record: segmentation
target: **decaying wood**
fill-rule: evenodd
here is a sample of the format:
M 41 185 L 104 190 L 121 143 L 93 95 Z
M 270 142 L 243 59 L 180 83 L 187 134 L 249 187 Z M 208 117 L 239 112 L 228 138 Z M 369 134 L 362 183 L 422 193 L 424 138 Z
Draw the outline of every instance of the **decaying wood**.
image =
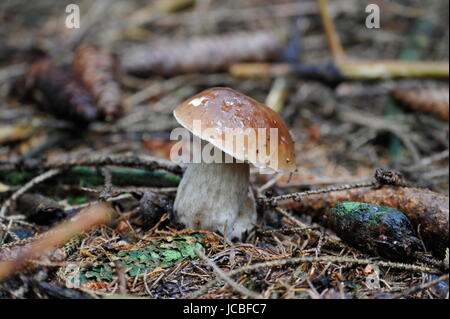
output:
M 447 196 L 424 189 L 404 187 L 396 187 L 384 186 L 379 188 L 366 188 L 332 192 L 324 194 L 311 195 L 306 197 L 302 197 L 299 202 L 290 201 L 279 205 L 284 208 L 291 209 L 299 213 L 306 213 L 318 220 L 326 221 L 327 211 L 333 207 L 336 203 L 346 201 L 355 201 L 393 207 L 404 213 L 410 220 L 418 231 L 427 248 L 439 256 L 443 256 L 448 245 L 449 235 L 449 200 Z
M 159 75 L 168 76 L 185 73 L 210 72 L 222 71 L 227 69 L 231 64 L 239 62 L 262 61 L 273 59 L 279 54 L 282 48 L 280 40 L 271 32 L 262 31 L 251 33 L 232 33 L 209 37 L 198 37 L 170 42 L 156 42 L 149 45 L 132 49 L 124 53 L 122 59 L 122 66 L 127 73 L 139 76 Z
M 392 93 L 395 98 L 412 109 L 432 114 L 445 121 L 449 121 L 449 92 L 448 87 L 444 88 L 440 88 L 402 88 L 394 90 Z
M 91 95 L 71 73 L 47 60 L 41 60 L 30 65 L 23 77 L 19 78 L 15 83 L 12 89 L 11 93 L 25 101 L 31 101 L 39 105 L 45 111 L 54 115 L 55 117 L 67 120 L 79 124 L 88 124 L 93 121 L 98 120 L 101 115 Z
M 119 85 L 115 79 L 116 62 L 112 55 L 107 51 L 96 46 L 83 46 L 76 51 L 72 64 L 74 73 L 94 98 L 98 106 L 106 119 L 111 120 L 120 116 L 123 111 L 121 101 L 122 103 L 121 91 Z
M 414 259 L 416 253 L 422 250 L 420 242 L 412 225 L 408 218 L 401 212 L 391 207 L 377 205 L 357 202 L 351 202 L 347 201 L 345 202 L 336 204 L 334 208 L 326 211 L 327 226 L 332 230 L 343 240 L 350 245 L 358 248 L 363 251 L 372 255 L 381 256 L 390 260 L 397 260 L 401 261 L 409 259 Z

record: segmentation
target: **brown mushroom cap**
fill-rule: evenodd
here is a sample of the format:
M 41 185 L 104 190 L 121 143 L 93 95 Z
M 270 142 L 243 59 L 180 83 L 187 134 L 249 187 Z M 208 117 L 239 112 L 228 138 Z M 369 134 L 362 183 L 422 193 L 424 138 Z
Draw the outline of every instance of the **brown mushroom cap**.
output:
M 296 167 L 296 162 L 293 142 L 288 129 L 282 118 L 270 108 L 248 96 L 229 88 L 219 87 L 205 90 L 186 100 L 174 110 L 174 116 L 178 123 L 198 137 L 207 141 L 226 153 L 241 161 L 248 161 L 260 168 L 269 168 L 279 171 L 293 171 Z M 264 129 L 268 142 L 270 137 L 270 128 L 278 129 L 278 151 L 270 153 L 270 142 L 264 143 L 261 147 L 265 147 L 265 154 L 270 154 L 270 158 L 261 161 L 258 155 L 254 161 L 248 155 L 248 150 L 256 150 L 260 152 L 260 146 L 256 144 L 258 140 L 258 129 Z M 231 148 L 224 143 L 226 129 L 234 129 L 242 135 L 247 135 L 249 129 L 254 129 L 256 140 L 248 139 L 244 145 L 243 156 L 239 155 L 243 153 L 236 152 L 236 147 Z M 201 121 L 201 132 L 194 132 L 194 123 L 197 119 Z M 204 134 L 206 128 L 215 130 L 216 134 L 212 139 L 209 134 Z

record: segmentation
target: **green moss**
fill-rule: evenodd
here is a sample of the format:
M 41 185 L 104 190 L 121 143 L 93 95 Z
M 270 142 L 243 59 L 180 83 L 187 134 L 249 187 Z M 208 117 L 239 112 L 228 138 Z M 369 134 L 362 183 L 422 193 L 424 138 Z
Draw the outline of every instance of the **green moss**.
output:
M 367 219 L 367 221 L 371 226 L 375 226 L 379 224 L 382 218 L 387 214 L 396 210 L 391 207 L 377 205 L 359 202 L 355 202 L 345 201 L 347 202 L 338 203 L 332 210 L 335 215 L 341 218 L 346 219 L 359 220 L 363 220 Z
M 3 182 L 6 184 L 13 186 L 17 186 L 25 183 L 31 179 L 32 175 L 30 173 L 22 172 L 10 172 L 12 173 L 7 173 L 3 178 Z
M 167 268 L 172 266 L 187 258 L 194 259 L 198 257 L 193 250 L 198 249 L 204 251 L 204 236 L 201 234 L 195 234 L 193 235 L 183 235 L 175 237 L 167 237 L 159 242 L 136 250 L 128 251 L 120 251 L 98 260 L 95 264 L 93 268 L 87 269 L 81 269 L 76 279 L 81 283 L 92 281 L 99 282 L 111 282 L 116 275 L 115 269 L 111 262 L 119 260 L 127 271 L 128 276 L 133 277 L 146 272 L 150 272 L 158 267 Z
M 343 240 L 349 244 L 366 252 L 390 259 L 401 260 L 412 254 L 419 246 L 419 241 L 414 234 L 414 230 L 409 220 L 406 215 L 394 208 L 386 206 L 381 206 L 373 204 L 353 202 L 344 202 L 336 205 L 329 213 L 328 226 Z

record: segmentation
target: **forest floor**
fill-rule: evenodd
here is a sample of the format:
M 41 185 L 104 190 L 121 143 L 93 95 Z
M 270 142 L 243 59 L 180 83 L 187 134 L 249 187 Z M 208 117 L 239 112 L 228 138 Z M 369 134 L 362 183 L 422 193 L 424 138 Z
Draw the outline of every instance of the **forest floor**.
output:
M 102 298 L 116 295 L 149 298 L 437 298 L 448 298 L 448 254 L 446 270 L 441 267 L 443 256 L 428 255 L 428 259 L 389 260 L 358 248 L 338 236 L 308 212 L 261 207 L 266 220 L 243 242 L 233 242 L 214 232 L 178 229 L 170 223 L 169 215 L 182 171 L 168 162 L 171 147 L 170 132 L 179 125 L 172 116 L 173 110 L 184 100 L 206 88 L 221 86 L 231 87 L 266 104 L 273 104 L 268 95 L 276 96 L 277 109 L 287 124 L 295 141 L 298 169 L 292 176 L 251 173 L 251 185 L 259 196 L 272 196 L 371 181 L 378 167 L 399 170 L 410 184 L 449 196 L 449 175 L 448 80 L 423 78 L 328 81 L 307 79 L 291 74 L 248 77 L 222 71 L 138 77 L 118 71 L 123 114 L 112 122 L 98 121 L 84 125 L 36 107 L 36 103 L 18 100 L 9 93 L 15 82 L 35 56 L 44 54 L 57 65 L 70 65 L 77 48 L 86 43 L 99 45 L 121 60 L 134 45 L 165 39 L 176 41 L 225 33 L 284 30 L 289 36 L 279 61 L 308 65 L 329 64 L 336 58 L 330 50 L 316 1 L 258 0 L 247 1 L 177 0 L 148 2 L 144 1 L 20 1 L 0 3 L 0 145 L 0 259 L 15 255 L 14 251 L 27 246 L 63 219 L 67 220 L 91 204 L 107 201 L 119 216 L 106 225 L 101 225 L 73 237 L 56 252 L 27 260 L 22 269 L 0 283 L 0 298 Z M 347 58 L 358 60 L 449 61 L 448 1 L 375 1 L 381 8 L 381 29 L 368 29 L 364 26 L 366 1 L 333 0 L 328 6 Z M 427 102 L 433 100 L 435 91 L 446 94 L 447 120 L 400 102 L 392 93 L 401 89 L 424 92 Z M 76 2 L 81 7 L 81 29 L 64 28 L 66 5 Z M 142 163 L 146 156 L 161 159 L 159 170 L 151 170 L 148 163 Z M 32 178 L 43 174 L 44 178 L 26 185 Z M 124 165 L 119 156 L 133 156 Z M 179 58 L 175 52 L 167 60 Z

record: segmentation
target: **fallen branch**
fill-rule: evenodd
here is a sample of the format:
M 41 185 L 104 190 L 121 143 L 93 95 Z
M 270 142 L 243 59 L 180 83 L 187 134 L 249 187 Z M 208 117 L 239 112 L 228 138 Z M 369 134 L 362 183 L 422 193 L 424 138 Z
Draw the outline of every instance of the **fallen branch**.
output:
M 411 223 L 403 213 L 391 207 L 382 206 L 364 203 L 347 201 L 342 203 L 337 203 L 331 210 L 327 210 L 322 220 L 327 227 L 336 233 L 342 240 L 364 252 L 374 256 L 380 256 L 390 260 L 395 260 L 400 261 L 416 259 L 416 254 L 423 249 Z
M 333 19 L 331 18 L 330 13 L 328 9 L 328 0 L 317 0 L 319 8 L 320 15 L 322 20 L 323 27 L 327 36 L 328 44 L 332 54 L 335 61 L 343 60 L 345 57 L 345 53 L 340 41 L 339 36 L 334 25 Z
M 78 156 L 64 155 L 47 161 L 44 165 L 48 168 L 65 168 L 77 166 L 101 166 L 110 165 L 144 169 L 149 171 L 160 170 L 160 169 L 177 174 L 181 174 L 182 170 L 180 166 L 170 161 L 164 159 L 151 156 L 141 155 L 136 155 L 128 153 L 129 154 L 107 155 L 100 155 Z
M 264 205 L 277 206 L 281 203 L 288 201 L 293 201 L 298 202 L 303 201 L 303 198 L 311 196 L 311 195 L 324 194 L 333 192 L 349 190 L 359 188 L 364 188 L 368 187 L 377 186 L 377 182 L 371 181 L 366 182 L 364 181 L 360 183 L 348 184 L 336 186 L 332 186 L 327 188 L 323 188 L 319 189 L 293 193 L 267 198 L 262 199 L 261 202 Z
M 176 186 L 180 180 L 177 175 L 181 175 L 183 171 L 181 167 L 167 160 L 149 156 L 139 156 L 132 154 L 106 155 L 99 154 L 85 156 L 64 155 L 48 160 L 29 158 L 21 160 L 0 162 L 0 166 L 1 180 L 5 183 L 14 185 L 18 185 L 31 178 L 34 174 L 43 172 L 47 170 L 56 168 L 64 170 L 63 178 L 69 183 L 79 183 L 80 180 L 87 179 L 89 183 L 99 185 L 98 178 L 98 172 L 83 166 L 90 166 L 94 167 L 105 166 L 119 166 L 144 169 L 146 171 L 134 170 L 127 170 L 115 168 L 111 170 L 113 184 L 120 185 L 133 185 L 132 180 L 137 179 L 137 186 Z M 163 170 L 175 174 L 171 175 L 157 170 Z
M 410 78 L 428 78 L 449 79 L 449 66 L 448 62 L 422 61 L 372 60 L 374 61 L 347 61 L 343 62 L 318 65 L 303 65 L 283 63 L 235 63 L 230 66 L 229 71 L 232 75 L 240 78 L 278 76 L 283 76 L 292 75 L 304 79 L 316 80 L 328 83 L 337 83 L 352 80 L 356 81 L 367 80 L 387 79 Z
M 172 187 L 177 186 L 181 178 L 179 176 L 161 171 L 149 171 L 134 169 L 125 169 L 117 168 L 115 169 L 110 169 L 113 185 L 122 186 L 131 185 L 129 186 L 156 187 Z M 84 184 L 85 185 L 103 185 L 104 179 L 98 170 L 83 166 L 78 166 L 63 171 L 58 180 L 65 184 L 76 185 Z M 21 172 L 11 172 L 4 175 L 0 180 L 4 183 L 10 185 L 19 185 L 29 180 L 33 177 L 33 173 Z
M 122 66 L 125 71 L 130 74 L 143 77 L 153 75 L 172 76 L 178 74 L 205 72 L 214 72 L 226 70 L 232 63 L 248 61 L 265 61 L 270 60 L 280 54 L 282 47 L 281 42 L 275 34 L 270 31 L 261 31 L 259 32 L 231 33 L 208 37 L 197 37 L 169 42 L 155 42 L 147 46 L 135 48 L 123 54 L 122 61 Z
M 448 79 L 449 75 L 449 62 L 421 61 L 412 61 L 390 60 L 374 60 L 372 61 L 350 61 L 340 62 L 336 65 L 345 77 L 354 80 L 370 80 L 392 78 L 437 78 Z
M 0 173 L 5 174 L 12 171 L 33 172 L 43 172 L 52 168 L 68 168 L 76 166 L 101 166 L 105 165 L 126 166 L 134 168 L 143 168 L 149 170 L 168 168 L 167 171 L 180 172 L 181 168 L 177 165 L 169 161 L 149 156 L 140 156 L 129 154 L 123 154 L 119 155 L 92 155 L 88 156 L 72 155 L 64 155 L 48 160 L 37 158 L 25 158 L 18 160 L 4 160 L 0 161 Z

